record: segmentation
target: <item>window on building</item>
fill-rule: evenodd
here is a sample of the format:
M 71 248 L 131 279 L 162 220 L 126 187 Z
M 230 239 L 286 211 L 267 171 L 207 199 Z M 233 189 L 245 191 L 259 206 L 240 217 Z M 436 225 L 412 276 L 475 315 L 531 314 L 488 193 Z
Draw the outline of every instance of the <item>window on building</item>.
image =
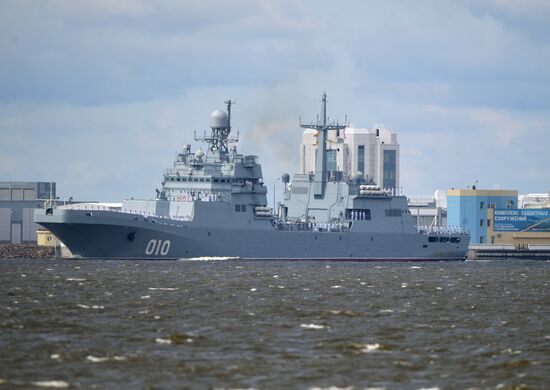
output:
M 236 212 L 240 212 L 241 210 L 240 205 L 238 204 L 235 205 L 235 210 Z
M 481 245 L 484 241 L 484 240 L 483 236 L 480 236 L 479 242 Z
M 487 227 L 490 227 L 491 225 L 491 220 L 489 219 L 487 219 Z
M 396 188 L 397 185 L 396 182 L 397 167 L 396 160 L 396 150 L 383 150 L 383 188 Z
M 332 150 L 327 150 L 327 170 L 332 171 L 336 171 L 337 169 L 337 161 L 336 163 L 337 157 L 337 150 L 335 149 L 330 149 Z
M 483 227 L 484 225 L 484 220 L 482 219 L 480 219 L 480 227 Z
M 246 205 L 242 204 L 244 205 L 241 205 L 241 212 L 246 212 Z
M 358 145 L 358 157 L 357 170 L 365 174 L 365 145 Z
M 511 200 L 507 201 L 506 209 L 507 208 L 509 209 L 514 208 L 514 201 L 512 200 Z
M 483 210 L 484 208 L 484 202 L 480 202 L 480 209 Z

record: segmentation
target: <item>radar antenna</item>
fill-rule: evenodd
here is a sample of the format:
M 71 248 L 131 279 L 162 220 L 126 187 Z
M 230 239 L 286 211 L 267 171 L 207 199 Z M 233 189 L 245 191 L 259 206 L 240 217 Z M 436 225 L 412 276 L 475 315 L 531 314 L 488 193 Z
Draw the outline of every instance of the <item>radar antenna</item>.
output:
M 339 132 L 347 127 L 347 123 L 342 125 L 337 122 L 327 123 L 327 118 L 326 105 L 327 101 L 326 97 L 326 93 L 323 93 L 322 98 L 320 121 L 318 115 L 316 124 L 303 124 L 300 118 L 300 127 L 302 128 L 313 129 L 317 131 L 318 143 L 318 151 L 315 165 L 314 188 L 314 195 L 321 198 L 324 196 L 324 192 L 327 180 L 327 169 L 326 165 L 327 157 L 326 145 L 328 136 L 328 131 L 335 130 L 339 136 Z
M 227 160 L 229 151 L 228 144 L 238 142 L 239 134 L 234 138 L 230 138 L 229 135 L 231 131 L 231 106 L 236 103 L 231 100 L 226 100 L 225 102 L 227 109 L 227 113 L 221 110 L 214 111 L 211 115 L 211 134 L 208 136 L 205 131 L 202 137 L 197 137 L 196 132 L 194 137 L 195 141 L 202 141 L 207 143 L 210 154 L 217 155 L 220 160 Z

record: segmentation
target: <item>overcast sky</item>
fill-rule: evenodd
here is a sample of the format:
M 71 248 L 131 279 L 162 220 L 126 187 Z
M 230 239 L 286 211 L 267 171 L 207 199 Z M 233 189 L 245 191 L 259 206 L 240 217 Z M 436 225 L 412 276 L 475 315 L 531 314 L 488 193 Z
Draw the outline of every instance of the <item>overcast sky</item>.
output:
M 314 1 L 150 1 L 146 0 L 50 1 L 1 0 L 0 11 L 0 181 L 57 181 L 59 196 L 116 202 L 128 197 L 150 198 L 183 143 L 192 143 L 193 132 L 207 130 L 211 111 L 222 107 L 224 99 L 234 98 L 233 127 L 240 132 L 239 152 L 259 155 L 270 193 L 275 177 L 298 170 L 298 146 L 302 137 L 297 118 L 315 119 L 323 90 L 328 94 L 328 115 L 343 120 L 345 115 L 359 128 L 381 123 L 397 132 L 401 150 L 401 183 L 406 194 L 431 194 L 435 189 L 464 188 L 479 179 L 479 188 L 517 189 L 521 193 L 550 191 L 550 0 Z

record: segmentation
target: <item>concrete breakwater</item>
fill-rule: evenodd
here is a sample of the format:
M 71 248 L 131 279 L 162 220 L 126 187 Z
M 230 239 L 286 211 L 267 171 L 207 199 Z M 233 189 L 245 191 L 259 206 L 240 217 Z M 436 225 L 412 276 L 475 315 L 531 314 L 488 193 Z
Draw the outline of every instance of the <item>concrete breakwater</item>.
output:
M 8 243 L 4 244 L 0 244 L 0 258 L 28 258 L 33 259 L 52 258 L 56 257 L 56 247 L 51 247 L 41 246 L 34 244 L 15 244 Z

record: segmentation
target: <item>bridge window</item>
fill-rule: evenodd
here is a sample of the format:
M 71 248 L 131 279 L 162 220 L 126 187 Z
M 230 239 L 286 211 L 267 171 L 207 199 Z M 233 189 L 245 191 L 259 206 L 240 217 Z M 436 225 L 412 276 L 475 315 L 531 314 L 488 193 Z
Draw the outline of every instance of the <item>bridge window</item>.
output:
M 430 236 L 428 239 L 429 242 L 438 242 L 438 238 L 433 236 Z
M 240 205 L 242 204 L 236 204 L 235 207 L 235 211 L 238 212 L 246 212 L 246 205 L 244 204 Z
M 385 215 L 388 217 L 400 217 L 402 214 L 402 209 L 386 209 L 385 211 Z

